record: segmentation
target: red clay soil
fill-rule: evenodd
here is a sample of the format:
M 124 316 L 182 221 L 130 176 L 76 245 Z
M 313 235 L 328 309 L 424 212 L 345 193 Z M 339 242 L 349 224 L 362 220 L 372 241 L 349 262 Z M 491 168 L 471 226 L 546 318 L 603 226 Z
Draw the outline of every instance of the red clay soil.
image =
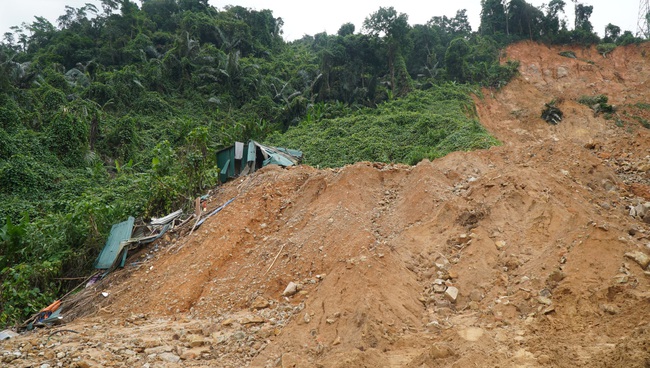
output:
M 270 167 L 217 188 L 209 204 L 212 209 L 234 197 L 234 201 L 195 232 L 166 238 L 130 258 L 128 266 L 78 295 L 67 315 L 80 317 L 58 328 L 75 330 L 50 336 L 54 329 L 30 333 L 0 344 L 4 364 L 27 367 L 42 364 L 75 366 L 342 367 L 650 367 L 650 272 L 643 270 L 643 255 L 649 255 L 650 229 L 642 214 L 631 216 L 629 207 L 641 207 L 650 197 L 650 131 L 643 126 L 650 112 L 648 44 L 620 47 L 604 57 L 592 48 L 550 47 L 524 42 L 509 47 L 503 57 L 520 61 L 520 75 L 500 91 L 486 90 L 475 100 L 481 123 L 504 144 L 484 151 L 454 153 L 432 162 L 424 161 L 415 166 L 361 163 L 334 170 Z M 581 96 L 605 94 L 618 109 L 612 116 L 596 115 L 591 108 L 576 102 Z M 555 99 L 565 119 L 553 126 L 539 118 L 544 104 Z M 299 285 L 294 295 L 282 296 L 289 282 Z M 576 60 L 559 55 L 560 51 L 574 51 Z

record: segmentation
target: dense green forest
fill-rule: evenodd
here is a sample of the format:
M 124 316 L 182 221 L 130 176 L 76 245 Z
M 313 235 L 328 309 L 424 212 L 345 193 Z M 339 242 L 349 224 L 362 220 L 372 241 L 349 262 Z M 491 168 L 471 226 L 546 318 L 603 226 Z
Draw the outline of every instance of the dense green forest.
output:
M 618 45 L 641 41 L 610 23 L 600 41 L 589 21 L 593 8 L 576 2 L 575 28 L 570 31 L 564 19 L 565 1 L 554 0 L 539 9 L 521 0 L 482 0 L 481 24 L 477 32 L 472 32 L 464 9 L 451 18 L 434 16 L 425 24 L 410 26 L 407 15 L 389 7 L 368 15 L 360 31 L 351 23 L 341 25 L 336 35 L 322 33 L 286 43 L 282 37 L 283 20 L 268 10 L 257 11 L 234 5 L 218 9 L 201 0 L 101 0 L 101 10 L 89 3 L 80 8 L 67 7 L 54 25 L 42 17 L 12 28 L 0 44 L 0 279 L 0 326 L 19 321 L 57 298 L 73 285 L 62 279 L 88 274 L 112 224 L 130 215 L 144 217 L 162 215 L 189 204 L 190 200 L 218 182 L 214 151 L 238 141 L 253 139 L 304 149 L 308 164 L 335 166 L 362 160 L 414 163 L 423 158 L 436 158 L 454 150 L 484 148 L 498 143 L 478 124 L 469 95 L 480 87 L 500 88 L 517 72 L 517 62 L 507 60 L 500 50 L 507 44 L 524 38 L 544 42 Z

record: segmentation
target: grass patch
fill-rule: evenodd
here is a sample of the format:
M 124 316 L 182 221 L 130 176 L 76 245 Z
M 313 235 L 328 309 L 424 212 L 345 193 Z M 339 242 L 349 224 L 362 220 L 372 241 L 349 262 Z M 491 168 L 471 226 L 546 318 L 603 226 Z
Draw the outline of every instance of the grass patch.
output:
M 563 51 L 559 53 L 559 55 L 565 57 L 574 59 L 578 59 L 577 58 L 576 54 L 572 51 Z
M 605 58 L 607 54 L 612 52 L 617 46 L 616 44 L 612 43 L 601 43 L 596 46 L 598 52 Z
M 601 95 L 591 96 L 581 96 L 578 100 L 579 103 L 587 106 L 591 108 L 596 116 L 601 113 L 609 114 L 613 114 L 616 110 L 615 106 L 608 104 L 608 97 L 602 94 Z
M 634 104 L 635 107 L 644 110 L 650 110 L 650 104 L 641 102 L 637 102 L 639 103 Z
M 649 129 L 650 129 L 650 121 L 647 120 L 647 119 L 637 116 L 633 116 L 633 118 L 639 122 L 644 128 Z

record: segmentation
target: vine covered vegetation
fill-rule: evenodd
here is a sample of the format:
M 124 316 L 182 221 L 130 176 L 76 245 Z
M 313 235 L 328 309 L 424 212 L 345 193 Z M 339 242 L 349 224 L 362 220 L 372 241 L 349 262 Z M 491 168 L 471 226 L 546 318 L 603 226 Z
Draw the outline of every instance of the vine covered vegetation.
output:
M 67 7 L 55 24 L 38 16 L 4 34 L 0 47 L 0 286 L 0 326 L 21 321 L 76 285 L 67 279 L 87 275 L 106 238 L 111 225 L 126 218 L 159 216 L 189 205 L 193 198 L 218 182 L 215 151 L 236 141 L 257 140 L 304 150 L 308 164 L 332 167 L 363 160 L 410 163 L 442 156 L 452 151 L 485 148 L 498 143 L 478 124 L 470 95 L 478 87 L 501 88 L 517 73 L 518 64 L 500 52 L 507 43 L 522 39 L 567 43 L 600 43 L 589 22 L 591 7 L 580 6 L 574 31 L 563 22 L 564 1 L 554 0 L 539 10 L 521 0 L 510 1 L 507 9 L 500 0 L 482 0 L 482 17 L 479 32 L 472 32 L 464 10 L 459 10 L 453 18 L 433 16 L 426 24 L 409 25 L 408 16 L 389 6 L 367 16 L 360 31 L 351 23 L 342 25 L 336 34 L 320 33 L 289 42 L 282 39 L 283 20 L 270 11 L 233 6 L 217 9 L 204 0 L 101 0 L 100 8 L 89 3 L 79 8 Z M 605 33 L 603 51 L 640 40 L 610 24 Z
M 404 98 L 384 103 L 375 108 L 364 108 L 337 118 L 324 118 L 322 108 L 318 106 L 308 112 L 307 116 L 298 126 L 292 127 L 285 133 L 275 133 L 267 139 L 273 144 L 286 147 L 295 147 L 309 153 L 305 158 L 307 164 L 324 167 L 337 167 L 361 161 L 396 162 L 415 164 L 423 159 L 434 159 L 458 150 L 484 149 L 498 144 L 498 141 L 488 134 L 478 121 L 474 111 L 473 102 L 466 87 L 448 84 L 433 87 L 425 91 L 414 91 Z

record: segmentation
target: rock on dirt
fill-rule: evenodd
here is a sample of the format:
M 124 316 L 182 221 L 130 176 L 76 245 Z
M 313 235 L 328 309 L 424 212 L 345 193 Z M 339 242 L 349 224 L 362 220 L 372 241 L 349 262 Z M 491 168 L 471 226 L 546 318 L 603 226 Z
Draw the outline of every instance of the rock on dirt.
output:
M 189 238 L 190 228 L 175 231 L 171 244 L 159 241 L 132 255 L 141 261 L 113 272 L 93 286 L 70 297 L 63 330 L 39 329 L 1 342 L 2 367 L 74 366 L 81 361 L 93 367 L 173 367 L 182 366 L 231 367 L 445 367 L 643 367 L 647 365 L 650 329 L 647 304 L 650 279 L 636 265 L 646 269 L 650 228 L 644 188 L 649 185 L 650 133 L 639 121 L 650 121 L 650 62 L 650 43 L 618 47 L 604 59 L 595 48 L 567 46 L 558 47 L 522 42 L 509 46 L 503 55 L 520 62 L 520 73 L 499 90 L 485 90 L 475 101 L 478 121 L 504 145 L 484 150 L 453 153 L 433 161 L 424 160 L 414 166 L 363 162 L 340 168 L 322 170 L 306 166 L 285 169 L 272 165 L 216 188 L 210 205 L 217 206 L 236 196 L 237 200 L 209 219 Z M 583 95 L 606 94 L 619 109 L 609 121 L 578 102 Z M 552 127 L 539 118 L 540 109 L 554 98 L 564 113 L 562 121 Z M 558 55 L 562 51 L 575 52 L 576 60 Z M 107 299 L 99 292 L 111 290 Z
M 455 303 L 458 297 L 459 289 L 453 286 L 449 286 L 445 291 L 445 298 L 450 301 L 450 302 Z
M 631 252 L 625 253 L 625 257 L 632 259 L 641 266 L 642 269 L 646 270 L 650 264 L 650 256 L 640 251 L 634 251 L 636 252 Z
M 181 360 L 180 357 L 172 353 L 168 352 L 167 352 L 159 355 L 157 356 L 161 359 L 160 360 L 166 361 L 172 363 L 177 363 Z
M 482 328 L 476 327 L 469 327 L 464 329 L 463 329 L 458 332 L 459 334 L 464 340 L 473 342 L 477 341 L 484 335 L 484 331 Z
M 282 294 L 284 296 L 291 296 L 296 294 L 299 290 L 298 284 L 293 282 L 289 282 L 289 283 L 285 289 Z
M 269 307 L 270 305 L 269 301 L 265 298 L 260 296 L 258 296 L 253 302 L 251 307 L 254 309 L 264 309 Z

